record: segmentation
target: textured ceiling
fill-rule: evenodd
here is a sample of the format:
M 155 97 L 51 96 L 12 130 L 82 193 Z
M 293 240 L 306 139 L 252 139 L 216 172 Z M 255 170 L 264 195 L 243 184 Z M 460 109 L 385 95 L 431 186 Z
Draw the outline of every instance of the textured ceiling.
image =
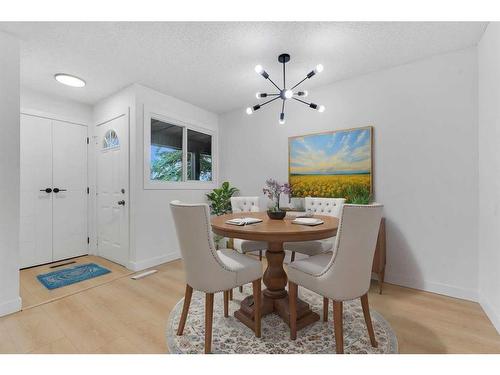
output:
M 318 63 L 324 64 L 324 72 L 305 83 L 304 88 L 314 88 L 331 82 L 401 64 L 444 52 L 476 45 L 487 24 L 466 22 L 440 23 L 419 22 L 407 23 L 374 22 L 370 23 L 315 22 L 209 23 L 175 23 L 171 22 L 145 23 L 131 22 L 111 23 L 8 23 L 2 22 L 0 28 L 21 38 L 21 82 L 23 86 L 86 103 L 92 104 L 132 83 L 139 83 L 218 113 L 249 105 L 255 102 L 255 92 L 273 88 L 252 69 L 259 62 L 277 81 L 281 74 L 276 55 L 284 52 L 290 53 L 293 60 L 287 65 L 290 82 L 299 80 Z M 84 89 L 66 88 L 55 81 L 52 76 L 59 71 L 80 76 L 88 82 Z

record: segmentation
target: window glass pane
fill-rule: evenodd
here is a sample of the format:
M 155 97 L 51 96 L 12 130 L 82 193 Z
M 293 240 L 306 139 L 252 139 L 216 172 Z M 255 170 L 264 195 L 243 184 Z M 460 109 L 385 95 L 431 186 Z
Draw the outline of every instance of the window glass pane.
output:
M 207 181 L 212 181 L 212 136 L 210 135 L 188 129 L 187 132 L 187 176 L 188 180 Z
M 107 149 L 119 147 L 119 140 L 117 135 L 115 131 L 111 129 L 107 131 L 104 137 L 103 142 L 103 149 Z
M 151 158 L 150 162 L 151 166 L 150 177 L 151 180 L 169 181 L 182 181 L 182 160 L 183 128 L 178 126 L 163 122 L 155 119 L 151 119 Z

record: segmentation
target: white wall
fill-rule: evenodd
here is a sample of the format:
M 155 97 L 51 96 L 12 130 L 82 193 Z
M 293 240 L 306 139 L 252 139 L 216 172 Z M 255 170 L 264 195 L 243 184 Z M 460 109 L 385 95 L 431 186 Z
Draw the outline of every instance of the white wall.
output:
M 130 158 L 135 161 L 135 168 L 132 181 L 136 184 L 135 189 L 134 231 L 135 251 L 135 257 L 132 261 L 132 269 L 137 270 L 142 269 L 181 257 L 169 205 L 170 201 L 177 199 L 188 202 L 206 202 L 206 190 L 193 190 L 189 189 L 175 190 L 144 190 L 144 155 L 143 138 L 144 114 L 143 110 L 144 106 L 158 110 L 163 114 L 187 122 L 194 122 L 208 129 L 216 132 L 218 128 L 218 116 L 191 104 L 139 85 L 134 85 L 136 94 L 136 106 L 135 147 L 135 156 Z
M 41 93 L 25 87 L 21 87 L 21 111 L 37 115 L 53 118 L 64 121 L 73 122 L 83 124 L 89 126 L 92 122 L 93 113 L 92 106 L 70 100 L 60 97 L 53 96 L 45 93 Z
M 479 298 L 481 304 L 498 331 L 500 332 L 500 220 L 499 214 L 500 206 L 500 23 L 495 22 L 489 24 L 478 46 L 478 62 L 479 78 L 478 82 L 479 108 Z
M 177 239 L 169 207 L 169 202 L 176 199 L 191 202 L 206 202 L 205 196 L 206 190 L 191 190 L 187 189 L 177 190 L 144 190 L 144 149 L 143 145 L 144 121 L 144 107 L 151 108 L 171 117 L 188 122 L 193 121 L 211 130 L 218 131 L 218 119 L 217 115 L 185 102 L 140 85 L 135 84 L 99 103 L 94 109 L 94 124 L 106 121 L 130 110 L 130 257 L 129 268 L 139 270 L 154 266 L 180 257 Z
M 17 40 L 5 34 L 0 32 L 0 82 L 0 177 L 0 302 L 0 316 L 20 310 L 21 306 L 21 299 L 19 295 L 19 270 L 18 266 L 19 246 L 19 228 L 20 150 L 19 140 L 20 136 L 19 126 L 20 120 L 19 88 L 20 74 L 19 44 Z
M 343 81 L 310 92 L 310 100 L 327 106 L 327 110 L 322 115 L 297 102 L 286 104 L 287 122 L 283 127 L 278 124 L 279 105 L 274 103 L 248 117 L 243 109 L 220 116 L 220 144 L 222 180 L 226 179 L 239 188 L 242 195 L 260 195 L 265 178 L 273 177 L 286 182 L 288 163 L 288 136 L 369 125 L 374 125 L 374 187 L 376 200 L 384 204 L 387 223 L 387 242 L 388 248 L 386 280 L 397 284 L 473 300 L 477 299 L 477 209 L 478 205 L 477 170 L 478 155 L 477 134 L 477 61 L 476 48 L 469 48 Z M 249 105 L 255 100 L 249 92 Z M 263 89 L 268 84 L 262 79 Z M 321 80 L 321 75 L 313 79 Z

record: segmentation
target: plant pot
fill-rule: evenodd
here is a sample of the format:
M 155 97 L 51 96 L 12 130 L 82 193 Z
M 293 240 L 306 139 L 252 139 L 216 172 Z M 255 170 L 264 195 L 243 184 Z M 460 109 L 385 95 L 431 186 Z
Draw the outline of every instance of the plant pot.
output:
M 284 219 L 286 215 L 286 211 L 269 211 L 268 209 L 267 214 L 270 219 L 277 220 L 282 220 Z

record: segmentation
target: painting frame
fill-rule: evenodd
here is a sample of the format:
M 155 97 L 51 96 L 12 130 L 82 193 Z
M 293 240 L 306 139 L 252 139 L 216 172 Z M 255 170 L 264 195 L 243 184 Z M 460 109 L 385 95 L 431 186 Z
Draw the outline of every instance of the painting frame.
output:
M 296 173 L 292 174 L 292 143 L 299 138 L 305 139 L 309 137 L 328 136 L 332 136 L 338 133 L 346 133 L 368 131 L 369 135 L 369 143 L 368 141 L 369 149 L 369 193 L 372 198 L 374 194 L 374 126 L 370 125 L 365 126 L 355 127 L 350 128 L 324 131 L 292 136 L 288 137 L 288 183 L 293 187 L 292 176 L 299 176 L 301 175 Z M 292 190 L 291 198 L 299 199 L 306 197 L 303 195 L 297 195 Z M 313 196 L 322 197 L 321 195 L 305 195 L 308 196 Z M 344 175 L 351 175 L 346 173 Z M 326 177 L 329 174 L 325 174 Z M 341 199 L 341 196 L 337 197 Z

